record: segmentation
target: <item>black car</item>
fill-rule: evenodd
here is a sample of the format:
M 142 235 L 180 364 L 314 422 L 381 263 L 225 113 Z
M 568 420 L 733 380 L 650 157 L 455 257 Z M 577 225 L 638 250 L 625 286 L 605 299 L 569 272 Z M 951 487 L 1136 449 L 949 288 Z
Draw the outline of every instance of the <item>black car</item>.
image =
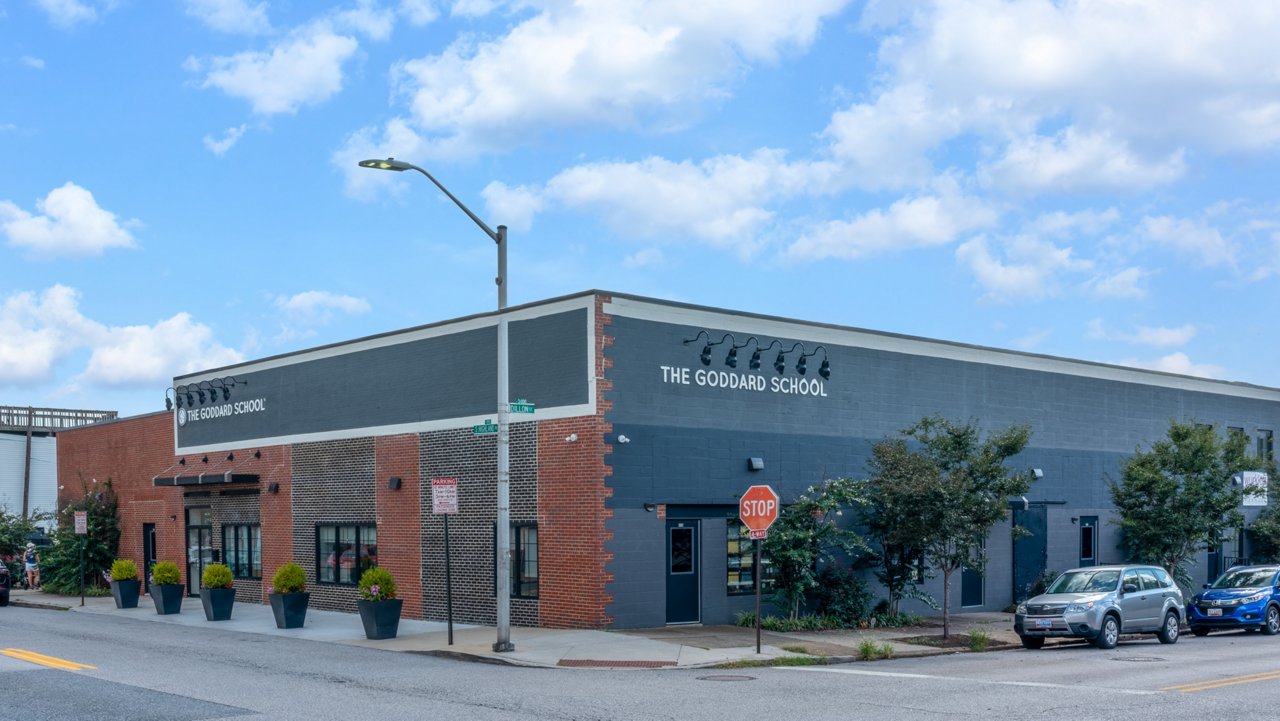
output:
M 6 564 L 0 562 L 0 606 L 7 606 L 10 598 L 10 593 L 13 583 L 12 576 Z

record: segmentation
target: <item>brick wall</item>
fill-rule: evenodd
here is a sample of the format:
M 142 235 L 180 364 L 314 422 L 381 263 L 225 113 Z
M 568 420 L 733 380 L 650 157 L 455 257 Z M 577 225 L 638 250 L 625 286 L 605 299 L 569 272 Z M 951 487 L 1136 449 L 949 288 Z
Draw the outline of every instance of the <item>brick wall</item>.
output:
M 292 452 L 289 446 L 275 446 L 261 449 L 260 494 L 258 498 L 261 525 L 263 577 L 261 585 L 264 603 L 275 571 L 286 562 L 293 561 L 307 569 L 306 558 L 314 559 L 314 548 L 310 545 L 301 549 L 295 548 L 292 524 Z M 313 568 L 307 580 L 308 588 L 314 586 L 315 577 Z M 271 484 L 276 484 L 277 493 L 270 493 Z M 242 592 L 237 594 L 238 598 L 246 598 Z
M 260 523 L 260 513 L 259 492 L 256 487 L 236 490 L 214 492 L 208 500 L 213 514 L 212 537 L 212 546 L 220 551 L 220 557 L 223 563 L 227 562 L 226 550 L 223 543 L 223 525 L 252 525 Z M 239 602 L 261 602 L 264 584 L 263 569 L 259 569 L 259 578 L 235 578 L 236 598 Z M 269 576 L 265 581 L 269 586 Z
M 416 433 L 375 438 L 376 470 L 376 513 L 378 528 L 378 564 L 393 574 L 396 580 L 399 598 L 403 599 L 402 618 L 419 618 L 423 616 L 422 581 L 422 510 L 419 483 L 420 458 L 419 453 L 419 437 Z M 393 477 L 401 478 L 401 486 L 397 491 L 390 488 L 389 479 Z
M 357 595 L 356 586 L 318 582 L 316 565 L 316 528 L 318 524 L 376 524 L 374 443 L 372 437 L 297 444 L 291 446 L 291 469 L 293 480 L 291 485 L 292 531 L 294 559 L 308 572 L 311 608 L 354 612 Z

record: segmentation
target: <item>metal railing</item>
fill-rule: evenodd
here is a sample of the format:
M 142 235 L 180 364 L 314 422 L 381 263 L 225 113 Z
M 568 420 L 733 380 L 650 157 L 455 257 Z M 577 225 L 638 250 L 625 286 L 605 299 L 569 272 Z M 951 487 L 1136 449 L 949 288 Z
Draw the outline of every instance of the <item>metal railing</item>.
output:
M 13 431 L 26 432 L 29 428 L 32 432 L 41 433 L 55 432 L 117 418 L 119 413 L 113 411 L 0 406 L 0 431 Z

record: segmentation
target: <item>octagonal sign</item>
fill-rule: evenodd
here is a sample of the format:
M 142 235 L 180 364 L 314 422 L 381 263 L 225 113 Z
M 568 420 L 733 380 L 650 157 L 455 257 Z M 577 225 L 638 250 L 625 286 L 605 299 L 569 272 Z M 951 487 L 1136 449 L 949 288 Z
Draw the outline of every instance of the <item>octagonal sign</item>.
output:
M 769 485 L 756 485 L 749 488 L 741 497 L 739 505 L 739 516 L 742 523 L 749 529 L 751 538 L 764 538 L 768 529 L 778 517 L 780 502 L 779 496 Z

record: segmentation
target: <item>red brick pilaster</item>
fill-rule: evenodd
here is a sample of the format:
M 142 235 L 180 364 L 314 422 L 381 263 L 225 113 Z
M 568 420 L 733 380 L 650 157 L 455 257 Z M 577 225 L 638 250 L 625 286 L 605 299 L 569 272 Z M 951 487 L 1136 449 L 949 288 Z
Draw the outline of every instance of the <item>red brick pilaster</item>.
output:
M 419 437 L 416 433 L 375 438 L 375 491 L 378 543 L 378 565 L 391 572 L 396 580 L 398 595 L 404 602 L 402 617 L 423 618 L 422 577 L 422 518 L 419 449 Z M 389 481 L 393 477 L 400 478 L 400 489 L 391 489 Z

